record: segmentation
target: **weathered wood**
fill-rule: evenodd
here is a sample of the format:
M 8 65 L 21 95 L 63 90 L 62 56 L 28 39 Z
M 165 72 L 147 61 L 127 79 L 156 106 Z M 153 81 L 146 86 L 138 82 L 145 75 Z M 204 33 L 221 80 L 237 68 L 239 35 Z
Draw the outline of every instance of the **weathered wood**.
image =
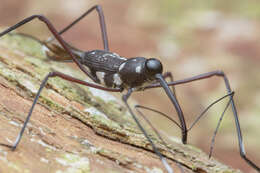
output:
M 150 145 L 134 123 L 129 114 L 117 98 L 105 92 L 92 89 L 68 82 L 58 78 L 53 78 L 48 81 L 47 87 L 43 91 L 39 103 L 36 107 L 29 125 L 21 142 L 16 151 L 12 152 L 6 147 L 0 146 L 0 172 L 86 172 L 161 172 L 165 171 L 159 159 L 152 151 Z M 60 71 L 82 79 L 86 78 L 83 73 L 68 64 L 48 61 L 41 49 L 41 45 L 33 39 L 18 35 L 10 35 L 0 38 L 0 138 L 0 143 L 5 144 L 12 144 L 15 138 L 18 133 L 32 103 L 33 98 L 42 80 L 49 71 L 54 70 Z M 220 163 L 213 158 L 209 159 L 207 155 L 198 149 L 192 146 L 179 143 L 172 141 L 167 147 L 162 145 L 160 141 L 154 137 L 152 137 L 160 150 L 168 159 L 175 172 L 181 172 L 174 162 L 178 161 L 182 165 L 186 172 L 200 172 L 221 173 L 240 172 Z

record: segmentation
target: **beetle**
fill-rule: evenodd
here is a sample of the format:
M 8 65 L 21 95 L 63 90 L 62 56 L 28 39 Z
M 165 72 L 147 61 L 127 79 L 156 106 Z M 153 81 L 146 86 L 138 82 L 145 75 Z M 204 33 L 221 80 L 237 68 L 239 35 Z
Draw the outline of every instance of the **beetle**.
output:
M 177 113 L 179 121 L 179 126 L 181 130 L 182 140 L 183 145 L 187 143 L 188 130 L 202 117 L 204 112 L 197 118 L 190 128 L 187 128 L 183 112 L 174 92 L 170 87 L 173 86 L 209 78 L 215 76 L 219 77 L 223 79 L 227 90 L 227 95 L 221 98 L 228 96 L 230 100 L 226 108 L 231 105 L 235 121 L 241 157 L 252 167 L 260 172 L 260 168 L 253 162 L 247 158 L 244 147 L 240 125 L 235 104 L 233 98 L 234 93 L 231 89 L 228 79 L 223 71 L 218 70 L 198 75 L 181 80 L 173 81 L 171 72 L 167 72 L 163 73 L 163 65 L 158 59 L 154 58 L 137 57 L 129 58 L 122 57 L 115 53 L 110 51 L 108 41 L 104 15 L 101 6 L 95 5 L 62 30 L 58 32 L 50 21 L 44 15 L 33 15 L 8 28 L 0 33 L 0 37 L 37 18 L 45 24 L 63 48 L 61 49 L 53 44 L 51 44 L 52 38 L 46 41 L 42 42 L 43 48 L 48 56 L 56 60 L 65 61 L 63 60 L 73 61 L 94 83 L 84 81 L 58 71 L 52 71 L 44 78 L 36 95 L 26 119 L 20 132 L 11 148 L 15 150 L 20 141 L 31 116 L 38 99 L 49 78 L 56 77 L 62 78 L 62 79 L 98 89 L 111 92 L 122 92 L 126 90 L 126 94 L 123 94 L 122 99 L 136 123 L 151 145 L 154 151 L 159 157 L 168 172 L 169 173 L 173 172 L 171 168 L 162 154 L 158 150 L 149 136 L 138 120 L 128 103 L 129 98 L 133 92 L 142 91 L 154 88 L 162 87 L 173 105 Z M 99 16 L 99 21 L 102 35 L 104 50 L 98 50 L 82 51 L 73 47 L 62 39 L 61 35 L 94 10 L 96 10 Z M 58 53 L 62 52 L 68 57 L 60 57 Z M 170 78 L 171 82 L 166 82 L 165 78 Z M 55 56 L 51 56 L 51 52 L 55 54 Z M 216 130 L 216 132 L 221 121 L 220 120 Z M 210 105 L 205 111 L 212 106 Z M 221 117 L 223 117 L 224 111 Z

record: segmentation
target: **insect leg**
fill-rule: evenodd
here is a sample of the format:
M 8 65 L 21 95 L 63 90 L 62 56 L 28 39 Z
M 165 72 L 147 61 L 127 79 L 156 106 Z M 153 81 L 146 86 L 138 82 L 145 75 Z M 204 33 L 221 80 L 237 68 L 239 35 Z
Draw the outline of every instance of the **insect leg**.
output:
M 142 117 L 151 127 L 158 137 L 163 143 L 166 147 L 167 147 L 166 143 L 161 136 L 158 131 L 152 124 L 149 120 L 139 109 L 142 109 L 151 111 L 157 113 L 162 116 L 166 118 L 172 122 L 176 125 L 181 129 L 181 126 L 173 119 L 169 116 L 165 114 L 164 113 L 154 109 L 147 107 L 139 105 L 135 105 L 135 108 L 137 111 Z M 191 130 L 191 129 L 198 121 L 201 118 L 205 115 L 206 115 L 205 113 L 214 105 L 224 99 L 230 96 L 233 96 L 234 94 L 234 92 L 227 94 L 220 98 L 215 101 L 208 106 L 204 110 L 196 119 L 192 124 L 190 128 L 187 129 L 187 131 Z M 216 129 L 212 138 L 212 140 L 211 144 L 209 157 L 211 157 L 212 149 L 213 151 L 214 140 L 216 135 L 221 121 L 223 117 L 226 110 L 230 104 L 231 100 L 229 100 L 228 104 L 227 104 L 225 109 L 222 114 L 218 123 L 218 125 Z
M 199 120 L 200 119 L 205 115 L 206 115 L 205 113 L 213 106 L 217 103 L 226 98 L 226 97 L 233 96 L 234 94 L 234 92 L 230 92 L 232 93 L 227 94 L 220 98 L 216 100 L 206 107 L 195 120 L 192 124 L 187 130 L 188 131 L 190 131 L 193 127 Z M 151 111 L 157 113 L 162 116 L 166 118 L 172 122 L 176 125 L 181 129 L 181 126 L 173 119 L 169 116 L 164 113 L 154 109 L 140 105 L 135 105 L 135 109 L 137 110 L 139 109 L 143 109 Z M 228 103 L 227 105 L 229 105 Z M 153 129 L 155 129 L 154 127 Z
M 96 88 L 102 90 L 113 92 L 119 92 L 122 90 L 120 89 L 116 89 L 106 88 L 92 83 L 86 82 L 82 80 L 75 78 L 60 72 L 54 71 L 55 72 L 50 72 L 44 79 L 41 84 L 39 89 L 35 97 L 32 105 L 28 114 L 21 130 L 15 141 L 13 146 L 4 145 L 9 147 L 13 150 L 15 150 L 19 143 L 21 139 L 28 122 L 29 122 L 31 116 L 34 108 L 39 98 L 40 94 L 42 90 L 45 86 L 49 78 L 55 77 L 59 77 L 65 80 L 80 84 L 90 87 Z
M 77 59 L 70 49 L 66 43 L 58 33 L 57 31 L 51 23 L 47 18 L 41 15 L 33 15 L 23 20 L 12 26 L 0 33 L 0 37 L 25 24 L 33 20 L 34 19 L 38 18 L 38 19 L 46 24 L 48 28 L 61 45 L 72 59 L 81 70 L 82 71 L 94 81 L 98 81 L 97 80 L 91 73 L 87 71 L 84 67 Z
M 188 129 L 187 131 L 190 131 L 201 118 L 205 115 L 207 114 L 205 114 L 212 106 L 220 101 L 225 98 L 228 97 L 232 96 L 233 98 L 234 94 L 234 91 L 231 91 L 233 92 L 227 94 L 220 98 L 216 100 L 208 106 L 199 114 L 195 120 Z M 226 104 L 229 105 L 229 104 L 230 103 Z
M 214 132 L 214 134 L 212 138 L 211 143 L 209 155 L 209 157 L 210 159 L 212 154 L 215 141 L 215 138 L 218 130 L 220 126 L 220 125 L 225 113 L 231 102 L 231 99 L 230 99 L 223 112 L 222 113 L 222 114 L 219 120 L 216 128 Z
M 101 6 L 100 5 L 96 5 L 92 7 L 71 23 L 63 29 L 57 33 L 60 35 L 67 31 L 68 30 L 82 19 L 90 13 L 95 10 L 97 11 L 99 18 L 100 27 L 102 35 L 103 45 L 105 50 L 109 51 L 109 47 L 108 40 L 107 31 L 105 21 L 104 14 Z M 53 41 L 54 38 L 52 37 L 48 39 L 47 42 L 49 42 Z
M 153 149 L 153 150 L 160 159 L 162 162 L 168 173 L 173 173 L 173 171 L 169 164 L 168 164 L 166 160 L 159 151 L 153 142 L 150 138 L 145 130 L 140 123 L 135 114 L 134 114 L 127 101 L 133 91 L 133 90 L 134 89 L 130 88 L 127 93 L 128 94 L 123 95 L 122 99 L 125 104 L 127 107 L 130 113 L 138 126 L 144 135 L 151 145 Z
M 166 118 L 172 122 L 176 125 L 181 129 L 181 126 L 173 119 L 169 116 L 167 115 L 166 114 L 154 109 L 140 105 L 135 105 L 135 109 L 137 110 L 142 109 L 148 110 L 159 114 Z M 155 129 L 154 127 L 153 129 Z
M 223 71 L 214 71 L 210 72 L 198 75 L 188 78 L 182 80 L 178 80 L 173 82 L 169 82 L 168 85 L 170 86 L 174 85 L 178 85 L 195 81 L 209 78 L 215 76 L 220 77 L 223 79 L 226 86 L 227 92 L 230 93 L 232 92 L 231 89 L 228 79 Z M 259 172 L 260 172 L 260 167 L 259 167 L 253 162 L 247 158 L 243 142 L 239 119 L 238 120 L 237 110 L 233 99 L 232 96 L 230 96 L 232 109 L 235 121 L 237 134 L 238 138 L 239 145 L 240 155 L 248 164 Z M 147 89 L 160 87 L 162 86 L 158 83 L 156 84 L 152 84 L 144 88 L 145 89 Z
M 150 111 L 155 112 L 162 115 L 168 119 L 169 119 L 180 128 L 181 128 L 179 124 L 177 122 L 167 115 L 161 112 L 154 109 L 149 108 L 144 106 L 139 105 L 135 105 L 135 108 L 136 110 L 141 116 L 149 125 L 153 130 L 157 136 L 161 141 L 166 148 L 167 146 L 168 151 L 174 155 L 175 154 L 171 151 L 173 150 L 168 149 L 167 145 L 163 138 L 162 137 L 159 132 L 153 125 L 149 120 L 139 109 L 145 109 Z M 184 173 L 185 172 L 183 168 L 180 163 L 176 162 L 177 165 L 181 171 L 181 173 Z

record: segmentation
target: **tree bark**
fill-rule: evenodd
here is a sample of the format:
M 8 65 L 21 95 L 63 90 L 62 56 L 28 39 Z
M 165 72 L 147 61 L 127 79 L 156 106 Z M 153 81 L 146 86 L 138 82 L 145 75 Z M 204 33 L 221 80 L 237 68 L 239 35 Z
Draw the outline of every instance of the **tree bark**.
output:
M 35 172 L 39 173 L 52 172 L 124 172 L 166 172 L 157 156 L 153 152 L 149 143 L 138 129 L 127 110 L 120 101 L 121 94 L 117 94 L 119 99 L 105 92 L 78 85 L 58 78 L 51 78 L 42 93 L 25 133 L 17 149 L 13 151 L 3 146 L 0 146 L 0 173 L 11 172 Z M 30 38 L 16 34 L 14 35 L 7 35 L 0 39 L 0 144 L 5 144 L 12 145 L 19 132 L 32 103 L 34 97 L 43 78 L 51 71 L 56 70 L 73 76 L 82 79 L 86 78 L 84 74 L 70 64 L 49 61 L 42 50 L 41 45 L 36 41 Z M 164 146 L 157 137 L 151 136 L 156 145 L 164 156 L 165 156 L 175 172 L 182 172 L 176 163 L 177 161 L 186 172 L 220 173 L 241 172 L 238 170 L 234 170 L 212 158 L 208 160 L 208 155 L 204 153 L 200 150 L 190 145 L 185 145 L 171 141 L 168 146 Z

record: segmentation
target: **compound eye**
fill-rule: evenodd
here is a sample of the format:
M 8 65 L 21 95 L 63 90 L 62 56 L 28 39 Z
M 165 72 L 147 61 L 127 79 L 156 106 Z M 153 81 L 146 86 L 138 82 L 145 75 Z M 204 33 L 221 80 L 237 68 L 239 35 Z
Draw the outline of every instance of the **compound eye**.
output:
M 154 58 L 153 58 L 146 60 L 145 65 L 146 69 L 149 74 L 150 75 L 154 75 L 159 73 L 161 74 L 163 70 L 163 69 L 162 65 L 160 61 Z

